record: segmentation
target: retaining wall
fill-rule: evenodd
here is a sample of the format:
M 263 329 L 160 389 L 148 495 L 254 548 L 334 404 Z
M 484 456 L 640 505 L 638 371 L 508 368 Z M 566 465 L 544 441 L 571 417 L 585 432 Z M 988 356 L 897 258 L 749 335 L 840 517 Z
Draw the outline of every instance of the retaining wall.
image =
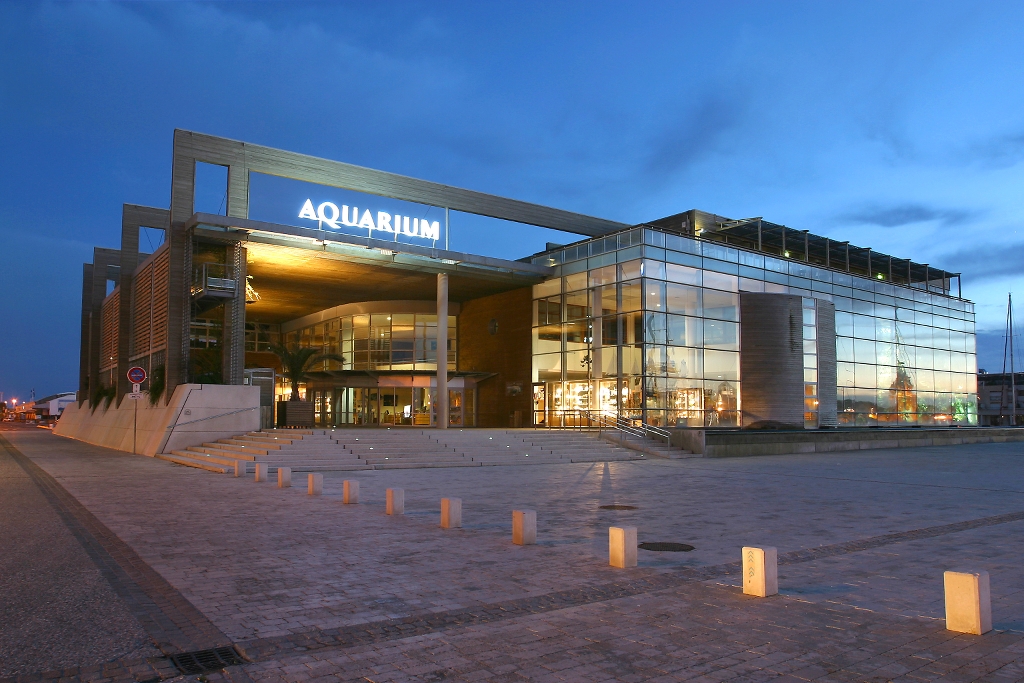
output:
M 94 412 L 88 401 L 68 405 L 53 430 L 55 434 L 99 446 L 151 456 L 260 429 L 260 389 L 255 386 L 195 384 L 177 385 L 169 401 L 152 406 L 147 398 L 137 401 L 124 398 L 119 405 L 99 405 Z
M 673 445 L 710 457 L 731 457 L 844 451 L 874 449 L 885 449 L 1024 441 L 1024 428 L 903 428 L 887 429 L 865 428 L 845 430 L 771 431 L 724 431 L 696 429 L 682 429 L 672 430 L 671 440 Z

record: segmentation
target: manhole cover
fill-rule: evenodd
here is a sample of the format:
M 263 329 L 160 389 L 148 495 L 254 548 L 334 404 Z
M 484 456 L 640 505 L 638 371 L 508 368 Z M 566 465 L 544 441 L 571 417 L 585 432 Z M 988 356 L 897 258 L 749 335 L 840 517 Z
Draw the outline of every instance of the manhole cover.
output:
M 222 647 L 212 649 L 176 654 L 169 657 L 171 661 L 182 674 L 189 675 L 201 674 L 207 672 L 218 671 L 228 666 L 245 663 L 233 647 Z
M 694 550 L 694 546 L 682 543 L 662 542 L 645 542 L 638 544 L 638 548 L 651 551 L 662 552 L 688 552 Z
M 600 509 L 609 510 L 634 510 L 638 509 L 637 506 L 627 505 L 613 504 L 611 505 L 603 505 L 599 506 Z

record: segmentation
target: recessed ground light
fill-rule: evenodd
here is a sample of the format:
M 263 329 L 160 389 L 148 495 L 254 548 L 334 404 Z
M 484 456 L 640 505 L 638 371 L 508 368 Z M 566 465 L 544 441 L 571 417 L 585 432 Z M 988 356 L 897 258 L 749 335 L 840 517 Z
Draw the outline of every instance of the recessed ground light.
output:
M 609 505 L 603 505 L 599 506 L 599 509 L 610 510 L 634 510 L 638 509 L 637 506 L 617 504 L 611 504 Z
M 694 546 L 688 544 L 668 542 L 645 542 L 638 544 L 638 548 L 650 551 L 661 552 L 688 552 L 694 550 Z

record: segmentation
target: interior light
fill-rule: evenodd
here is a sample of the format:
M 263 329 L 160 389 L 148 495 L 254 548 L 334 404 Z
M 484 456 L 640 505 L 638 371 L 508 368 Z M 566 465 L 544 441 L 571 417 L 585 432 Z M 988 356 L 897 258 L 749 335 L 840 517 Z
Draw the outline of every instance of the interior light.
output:
M 877 279 L 881 280 L 885 278 L 884 277 L 882 273 L 880 273 L 876 275 Z
M 789 251 L 785 251 L 784 254 L 785 257 L 790 257 L 790 253 Z

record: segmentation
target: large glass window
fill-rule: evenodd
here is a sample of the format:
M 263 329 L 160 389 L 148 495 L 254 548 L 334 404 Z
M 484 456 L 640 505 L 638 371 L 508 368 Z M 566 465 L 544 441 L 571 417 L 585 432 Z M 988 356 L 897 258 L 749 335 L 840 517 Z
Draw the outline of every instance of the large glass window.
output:
M 804 409 L 807 427 L 818 425 L 818 388 L 821 344 L 833 344 L 833 338 L 819 339 L 819 299 L 835 303 L 837 408 L 843 424 L 976 424 L 976 365 L 973 306 L 952 298 L 845 273 L 651 229 L 626 231 L 571 247 L 574 254 L 590 253 L 592 269 L 547 281 L 534 287 L 534 381 L 543 384 L 544 420 L 557 424 L 556 404 L 606 412 L 663 425 L 724 426 L 740 424 L 742 380 L 739 373 L 740 291 L 799 294 L 804 297 L 802 314 Z M 392 327 L 392 355 L 399 350 L 399 333 Z

